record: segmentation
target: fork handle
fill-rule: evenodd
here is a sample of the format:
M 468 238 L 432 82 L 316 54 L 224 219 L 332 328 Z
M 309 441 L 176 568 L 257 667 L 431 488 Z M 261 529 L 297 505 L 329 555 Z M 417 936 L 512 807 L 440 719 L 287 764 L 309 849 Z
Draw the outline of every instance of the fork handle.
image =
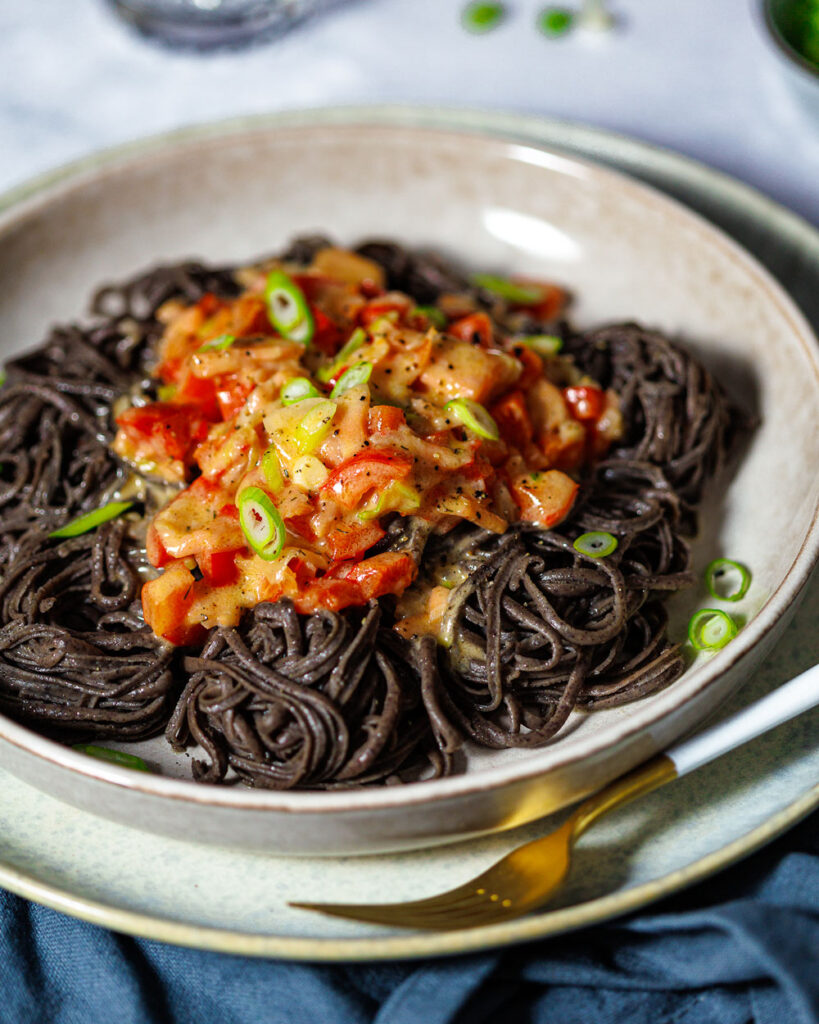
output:
M 675 745 L 612 782 L 580 804 L 567 823 L 575 839 L 603 814 L 686 774 L 786 721 L 819 704 L 819 665 L 812 667 L 731 717 Z
M 673 762 L 680 777 L 819 704 L 819 665 L 815 665 L 754 703 L 721 722 L 668 749 L 665 754 Z

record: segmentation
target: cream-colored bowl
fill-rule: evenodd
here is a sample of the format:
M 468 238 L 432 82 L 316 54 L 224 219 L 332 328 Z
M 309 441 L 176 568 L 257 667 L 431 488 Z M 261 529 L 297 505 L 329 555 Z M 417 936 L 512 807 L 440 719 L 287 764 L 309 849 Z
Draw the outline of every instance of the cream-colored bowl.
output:
M 341 853 L 410 848 L 519 824 L 569 803 L 657 751 L 699 722 L 733 691 L 776 639 L 817 557 L 819 353 L 808 326 L 786 294 L 750 256 L 708 223 L 666 197 L 621 175 L 559 153 L 486 136 L 384 124 L 335 123 L 312 115 L 308 122 L 214 129 L 102 156 L 15 196 L 0 215 L 0 334 L 3 356 L 39 342 L 50 323 L 82 316 L 89 293 L 101 282 L 128 276 L 151 263 L 193 256 L 218 261 L 245 259 L 276 249 L 297 232 L 326 231 L 345 244 L 373 234 L 440 249 L 474 268 L 534 274 L 564 283 L 576 294 L 573 318 L 580 327 L 622 318 L 635 318 L 689 342 L 738 399 L 760 415 L 760 424 L 734 472 L 715 487 L 694 552 L 698 567 L 720 553 L 749 564 L 753 586 L 736 610 L 747 622 L 735 640 L 717 655 L 697 657 L 678 684 L 637 704 L 574 718 L 566 736 L 539 751 L 474 751 L 466 774 L 432 782 L 356 792 L 271 792 L 198 785 L 189 780 L 189 758 L 174 755 L 161 738 L 132 747 L 163 772 L 150 776 L 94 761 L 0 717 L 0 763 L 39 788 L 89 810 L 136 827 L 211 843 L 284 853 Z M 696 604 L 707 604 L 702 587 L 672 601 L 672 635 L 680 636 Z

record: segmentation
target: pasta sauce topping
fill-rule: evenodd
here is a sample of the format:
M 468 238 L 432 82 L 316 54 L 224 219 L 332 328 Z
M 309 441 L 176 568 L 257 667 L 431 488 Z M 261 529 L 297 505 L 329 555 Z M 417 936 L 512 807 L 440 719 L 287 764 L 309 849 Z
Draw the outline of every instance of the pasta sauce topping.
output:
M 577 371 L 551 336 L 508 337 L 466 296 L 443 294 L 434 307 L 419 307 L 406 293 L 387 291 L 382 267 L 358 254 L 330 247 L 319 250 L 307 266 L 275 262 L 241 272 L 243 291 L 231 300 L 208 293 L 192 306 L 170 301 L 159 311 L 164 327 L 155 370 L 157 400 L 133 405 L 118 414 L 114 451 L 138 469 L 181 487 L 148 526 L 147 555 L 160 574 L 142 587 L 144 617 L 156 634 L 175 644 L 199 643 L 210 627 L 237 625 L 243 609 L 288 596 L 298 612 L 335 611 L 413 589 L 399 606 L 396 628 L 409 635 L 435 619 L 446 602 L 446 586 L 412 587 L 420 569 L 411 549 L 396 550 L 387 543 L 387 529 L 398 517 L 411 518 L 429 532 L 444 534 L 464 520 L 500 534 L 513 522 L 524 519 L 548 528 L 564 520 L 575 500 L 581 467 L 603 455 L 622 430 L 617 397 Z M 544 303 L 557 316 L 564 297 L 553 285 L 503 281 L 513 302 L 544 320 Z

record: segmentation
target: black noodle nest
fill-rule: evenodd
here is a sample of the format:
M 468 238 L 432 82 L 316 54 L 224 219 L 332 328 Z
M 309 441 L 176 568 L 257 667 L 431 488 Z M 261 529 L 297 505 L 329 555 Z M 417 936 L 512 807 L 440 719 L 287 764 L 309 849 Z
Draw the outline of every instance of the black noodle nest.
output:
M 129 537 L 123 519 L 71 540 L 48 539 L 49 532 L 107 501 L 129 472 L 110 451 L 112 402 L 137 386 L 151 394 L 147 374 L 161 330 L 156 311 L 168 299 L 196 302 L 206 291 L 230 298 L 240 290 L 231 270 L 188 263 L 159 269 L 97 292 L 92 326 L 56 328 L 41 347 L 11 362 L 0 399 L 0 709 L 58 738 L 137 739 L 162 731 L 177 749 L 198 743 L 206 758 L 193 761 L 193 777 L 208 783 L 237 777 L 255 786 L 326 788 L 399 781 L 450 773 L 465 739 L 492 748 L 537 746 L 555 738 L 574 708 L 607 708 L 651 693 L 677 679 L 685 667 L 679 648 L 667 639 L 664 598 L 692 582 L 688 545 L 704 489 L 726 460 L 736 432 L 747 425 L 699 361 L 658 333 L 627 323 L 579 334 L 555 323 L 579 369 L 620 394 L 626 436 L 582 483 L 580 497 L 568 520 L 552 531 L 518 523 L 500 537 L 469 527 L 429 541 L 429 556 L 460 562 L 470 575 L 452 594 L 445 618 L 445 647 L 426 637 L 408 644 L 391 629 L 390 603 L 301 617 L 286 600 L 246 612 L 238 629 L 212 629 L 201 651 L 176 652 L 144 627 L 139 604 L 141 545 Z M 390 287 L 406 291 L 424 305 L 444 292 L 467 291 L 509 332 L 544 329 L 477 288 L 440 259 L 378 241 L 363 244 L 358 251 L 384 265 Z M 382 546 L 422 552 L 430 533 L 422 521 L 395 522 Z M 574 550 L 573 539 L 591 529 L 611 532 L 620 542 L 612 556 L 592 559 Z M 307 263 L 326 239 L 297 239 L 284 256 Z

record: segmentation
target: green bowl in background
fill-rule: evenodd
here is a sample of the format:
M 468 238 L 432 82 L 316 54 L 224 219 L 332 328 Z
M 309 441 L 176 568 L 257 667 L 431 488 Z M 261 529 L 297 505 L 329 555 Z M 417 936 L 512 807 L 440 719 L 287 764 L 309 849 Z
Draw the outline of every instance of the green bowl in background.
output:
M 762 13 L 767 36 L 772 43 L 793 93 L 805 109 L 815 117 L 819 117 L 819 0 L 762 0 Z

